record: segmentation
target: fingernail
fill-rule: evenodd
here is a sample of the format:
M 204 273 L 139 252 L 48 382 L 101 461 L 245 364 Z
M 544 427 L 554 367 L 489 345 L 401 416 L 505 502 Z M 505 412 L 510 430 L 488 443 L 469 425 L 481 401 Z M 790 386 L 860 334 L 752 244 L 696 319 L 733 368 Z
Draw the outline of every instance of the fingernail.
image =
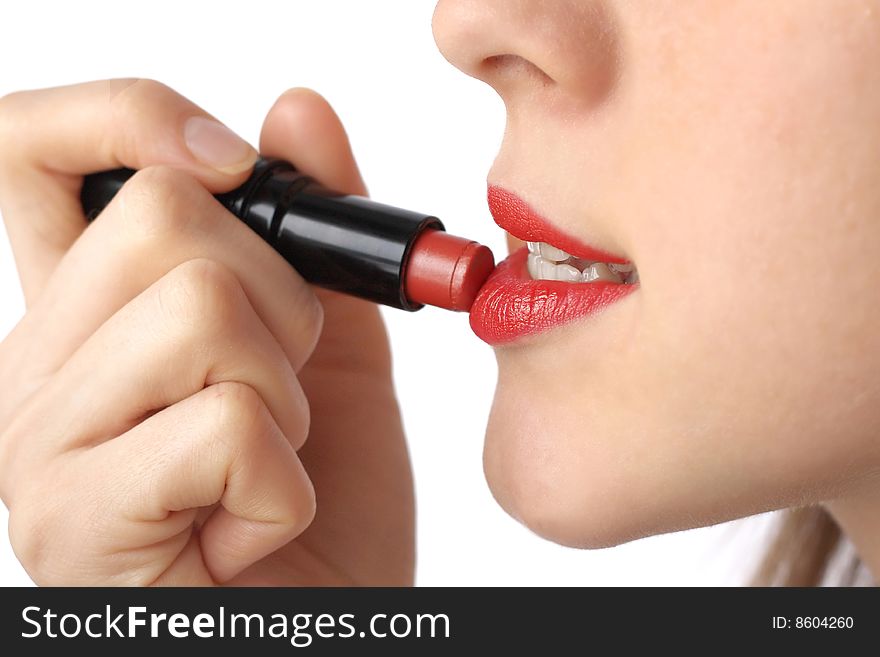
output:
M 256 150 L 227 127 L 216 121 L 204 117 L 194 116 L 187 120 L 184 130 L 184 137 L 186 145 L 195 158 L 201 162 L 223 173 L 230 174 L 235 174 L 250 168 L 256 160 L 258 155 Z

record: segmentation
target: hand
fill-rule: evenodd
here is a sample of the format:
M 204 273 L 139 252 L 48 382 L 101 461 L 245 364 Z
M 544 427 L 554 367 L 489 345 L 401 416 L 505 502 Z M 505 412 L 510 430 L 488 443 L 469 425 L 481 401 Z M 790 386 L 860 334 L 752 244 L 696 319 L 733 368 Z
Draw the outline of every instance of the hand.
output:
M 267 245 L 211 197 L 244 181 L 257 153 L 215 124 L 185 119 L 211 116 L 163 85 L 149 80 L 111 80 L 15 94 L 0 99 L 0 203 L 25 293 L 27 313 L 0 346 L 0 496 L 9 508 L 12 547 L 33 579 L 39 584 L 404 584 L 413 581 L 413 509 L 411 476 L 391 379 L 388 345 L 377 309 L 368 303 L 311 288 Z M 262 153 L 285 158 L 331 187 L 350 192 L 364 192 L 343 128 L 325 101 L 310 91 L 284 93 L 267 116 L 261 138 Z M 88 229 L 77 200 L 83 174 L 121 166 L 141 169 Z

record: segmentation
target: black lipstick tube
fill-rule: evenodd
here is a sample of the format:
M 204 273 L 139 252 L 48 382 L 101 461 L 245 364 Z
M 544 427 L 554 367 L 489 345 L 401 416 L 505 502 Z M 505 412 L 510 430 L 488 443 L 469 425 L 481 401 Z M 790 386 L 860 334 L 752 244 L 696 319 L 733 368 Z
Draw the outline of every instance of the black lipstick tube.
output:
M 443 223 L 436 217 L 378 203 L 364 197 L 340 194 L 327 189 L 283 160 L 260 158 L 247 182 L 233 191 L 215 196 L 230 212 L 242 220 L 286 259 L 305 280 L 316 285 L 408 311 L 418 310 L 424 305 L 421 300 L 408 297 L 406 281 L 408 266 L 416 240 L 427 232 L 444 231 Z M 86 175 L 80 198 L 87 218 L 90 222 L 101 212 L 135 171 L 124 168 Z M 475 243 L 449 236 L 448 240 L 458 240 L 467 245 L 475 245 L 486 253 L 470 248 L 469 253 L 479 252 L 481 267 L 473 266 L 461 258 L 449 266 L 449 284 L 454 286 L 453 265 L 460 279 L 464 270 L 473 280 L 478 271 L 483 281 L 491 270 L 492 262 L 486 265 L 485 253 L 491 261 L 491 251 Z M 438 277 L 441 287 L 444 283 L 444 263 L 440 261 L 440 272 L 426 275 Z M 468 309 L 451 305 L 444 306 L 456 310 Z M 429 265 L 437 269 L 436 258 Z

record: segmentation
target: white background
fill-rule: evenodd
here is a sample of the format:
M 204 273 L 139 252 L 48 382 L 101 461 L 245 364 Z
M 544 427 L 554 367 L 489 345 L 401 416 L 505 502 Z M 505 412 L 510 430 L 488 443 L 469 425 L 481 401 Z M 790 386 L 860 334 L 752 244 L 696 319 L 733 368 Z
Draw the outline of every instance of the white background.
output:
M 439 215 L 450 230 L 488 244 L 498 256 L 504 253 L 503 233 L 493 224 L 485 203 L 485 177 L 504 131 L 504 107 L 490 88 L 463 75 L 445 61 L 435 47 L 429 26 L 434 0 L 253 0 L 194 2 L 156 0 L 146 3 L 32 0 L 0 3 L 0 93 L 111 77 L 138 76 L 156 78 L 179 90 L 256 145 L 262 118 L 278 95 L 291 86 L 311 86 L 327 96 L 345 122 L 372 196 L 380 201 Z M 541 540 L 506 516 L 492 500 L 481 471 L 482 440 L 496 375 L 493 352 L 470 332 L 465 315 L 427 308 L 415 315 L 383 308 L 393 344 L 396 381 L 410 443 L 417 488 L 419 585 L 703 585 L 744 583 L 771 516 L 644 540 L 611 549 L 588 552 L 566 549 Z M 0 232 L 0 337 L 7 334 L 25 311 L 5 233 Z M 31 583 L 0 534 L 0 584 Z M 0 505 L 0 522 L 6 525 L 6 510 Z

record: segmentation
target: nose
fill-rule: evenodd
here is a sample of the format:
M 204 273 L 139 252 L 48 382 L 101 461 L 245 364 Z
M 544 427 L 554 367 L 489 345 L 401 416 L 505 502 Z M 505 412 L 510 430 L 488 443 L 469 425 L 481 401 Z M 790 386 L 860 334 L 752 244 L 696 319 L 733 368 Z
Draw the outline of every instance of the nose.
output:
M 610 95 L 619 74 L 619 38 L 613 14 L 605 0 L 439 0 L 432 21 L 435 41 L 446 59 L 462 71 L 493 86 L 508 106 L 519 97 L 528 97 L 545 102 L 588 104 L 597 105 Z

